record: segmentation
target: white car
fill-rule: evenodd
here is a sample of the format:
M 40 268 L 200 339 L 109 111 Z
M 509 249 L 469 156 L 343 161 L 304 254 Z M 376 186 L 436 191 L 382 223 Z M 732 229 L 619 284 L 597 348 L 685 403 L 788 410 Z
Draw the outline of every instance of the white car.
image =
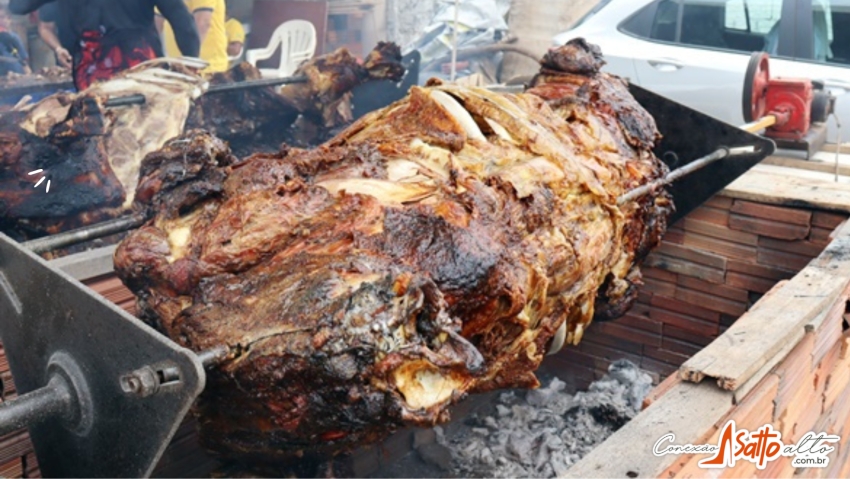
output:
M 821 81 L 838 97 L 836 105 L 837 115 L 845 130 L 844 139 L 850 138 L 850 71 L 850 0 L 602 0 L 597 6 L 572 29 L 555 37 L 554 44 L 561 45 L 572 38 L 581 37 L 600 46 L 607 62 L 606 70 L 629 79 L 636 84 L 734 125 L 743 125 L 742 100 L 744 78 L 752 51 L 766 51 L 771 55 L 770 66 L 771 77 L 801 77 Z M 829 125 L 829 141 L 836 141 L 838 131 L 832 118 Z

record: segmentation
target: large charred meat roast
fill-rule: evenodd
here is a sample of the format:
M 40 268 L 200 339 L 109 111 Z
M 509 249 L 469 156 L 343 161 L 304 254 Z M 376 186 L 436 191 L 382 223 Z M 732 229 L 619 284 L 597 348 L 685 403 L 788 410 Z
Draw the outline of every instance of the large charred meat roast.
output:
M 321 136 L 322 131 L 351 123 L 350 90 L 362 83 L 385 78 L 397 80 L 403 75 L 400 51 L 394 44 L 380 43 L 362 65 L 345 49 L 311 59 L 300 67 L 295 75 L 307 77 L 307 82 L 288 86 L 278 91 L 271 87 L 202 95 L 208 81 L 173 60 L 156 60 L 139 66 L 77 94 L 61 93 L 0 115 L 0 229 L 21 239 L 59 232 L 104 220 L 125 212 L 132 205 L 142 159 L 188 129 L 203 128 L 234 144 L 240 152 L 277 151 L 282 141 L 293 142 L 298 132 L 291 127 L 302 114 L 306 123 L 316 125 L 311 136 Z M 259 71 L 248 64 L 242 64 L 227 73 L 218 74 L 208 82 L 214 85 L 259 79 Z M 142 94 L 146 101 L 141 105 L 108 107 L 106 100 Z M 50 193 L 32 188 L 41 176 L 51 182 Z M 29 174 L 40 169 L 40 176 Z
M 578 40 L 548 54 L 528 93 L 500 95 L 483 89 L 437 84 L 413 88 L 406 99 L 364 117 L 327 143 L 313 150 L 288 149 L 238 160 L 223 142 L 203 132 L 190 132 L 145 159 L 136 201 L 156 216 L 121 243 L 114 257 L 117 272 L 138 297 L 143 316 L 172 339 L 196 351 L 226 343 L 232 357 L 211 375 L 197 407 L 203 444 L 224 456 L 259 463 L 342 451 L 380 438 L 404 425 L 430 426 L 448 419 L 448 407 L 470 393 L 510 387 L 537 387 L 536 369 L 561 332 L 568 343 L 577 343 L 594 317 L 619 315 L 629 306 L 640 278 L 637 262 L 660 240 L 673 205 L 664 191 L 618 206 L 617 197 L 665 174 L 666 168 L 650 151 L 658 136 L 654 121 L 629 95 L 625 81 L 599 71 L 602 61 L 598 49 Z

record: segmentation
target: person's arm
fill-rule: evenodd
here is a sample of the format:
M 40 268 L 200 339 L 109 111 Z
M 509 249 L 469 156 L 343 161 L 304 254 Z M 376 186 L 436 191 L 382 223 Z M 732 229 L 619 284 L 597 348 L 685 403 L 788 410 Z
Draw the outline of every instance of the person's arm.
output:
M 213 9 L 202 8 L 200 9 L 196 9 L 193 13 L 201 44 L 203 43 L 208 33 L 212 23 L 212 19 Z
M 24 15 L 28 14 L 36 10 L 42 6 L 56 0 L 10 0 L 8 7 L 9 12 L 13 14 Z
M 72 58 L 69 52 L 61 44 L 56 33 L 56 26 L 55 22 L 40 21 L 38 24 L 38 30 L 40 38 L 54 51 L 57 61 L 62 66 L 68 68 L 72 67 Z
M 177 44 L 182 54 L 189 57 L 198 57 L 200 53 L 200 40 L 193 17 L 182 0 L 157 0 L 156 5 L 164 18 L 170 22 Z

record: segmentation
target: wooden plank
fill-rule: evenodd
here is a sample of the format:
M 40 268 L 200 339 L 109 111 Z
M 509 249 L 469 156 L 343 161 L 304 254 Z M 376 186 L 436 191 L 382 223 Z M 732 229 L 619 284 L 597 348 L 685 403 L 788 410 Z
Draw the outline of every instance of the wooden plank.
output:
M 833 176 L 825 173 L 815 173 L 816 178 L 799 176 L 803 171 L 790 168 L 783 168 L 766 165 L 757 165 L 723 190 L 722 194 L 730 197 L 777 205 L 783 205 L 846 212 L 850 212 L 850 181 L 836 183 Z
M 679 275 L 692 277 L 702 279 L 708 282 L 718 284 L 723 284 L 725 277 L 724 271 L 695 263 L 685 259 L 677 258 L 657 253 L 653 253 L 648 256 L 644 262 L 645 265 L 667 271 Z M 661 292 L 653 289 L 653 292 Z M 669 297 L 674 294 L 668 294 Z M 650 277 L 646 279 L 654 279 Z
M 748 261 L 754 257 L 757 249 L 753 246 L 736 243 L 719 238 L 715 238 L 702 235 L 687 231 L 684 236 L 684 245 L 693 248 L 721 255 L 729 259 L 738 259 Z
M 812 216 L 812 212 L 797 208 L 780 207 L 776 206 L 742 200 L 735 200 L 730 210 L 732 213 L 791 224 L 808 227 L 811 223 Z
M 792 278 L 796 273 L 796 271 L 780 268 L 766 266 L 753 263 L 734 260 L 730 260 L 727 264 L 727 270 L 730 272 L 735 272 L 777 281 L 786 280 Z
M 850 143 L 843 142 L 845 143 L 828 143 L 823 145 L 820 150 L 824 152 L 832 153 L 839 152 L 842 154 L 850 154 Z
M 643 356 L 640 361 L 639 365 L 642 370 L 656 373 L 660 376 L 665 376 L 675 374 L 678 368 L 677 366 L 662 361 L 658 361 L 650 357 Z
M 677 279 L 677 274 L 666 270 L 665 269 L 652 267 L 644 263 L 644 265 L 641 269 L 641 273 L 642 277 L 647 278 L 653 279 L 659 281 L 671 283 L 676 283 Z
M 761 164 L 800 169 L 824 173 L 835 173 L 834 157 L 832 161 L 819 161 L 805 160 L 797 158 L 778 156 L 771 156 L 763 160 Z M 846 176 L 850 175 L 850 165 L 846 164 L 839 164 L 839 175 Z
M 646 409 L 650 405 L 660 399 L 664 395 L 668 393 L 676 385 L 681 382 L 681 381 L 677 374 L 672 374 L 668 376 L 649 393 L 644 399 L 642 405 L 642 409 Z
M 667 230 L 663 237 L 663 244 L 682 244 L 684 240 L 684 231 L 680 229 L 671 229 L 673 228 Z
M 814 243 L 825 246 L 832 240 L 833 229 L 813 226 L 808 240 Z
M 763 219 L 740 215 L 732 213 L 729 218 L 729 229 L 750 232 L 756 232 L 761 236 L 787 240 L 801 240 L 807 238 L 810 232 L 810 225 L 803 226 L 779 222 L 772 220 Z
M 723 209 L 727 210 L 731 208 L 735 200 L 732 198 L 720 195 L 715 195 L 706 201 L 703 205 L 706 206 L 718 209 Z
M 758 242 L 758 235 L 753 232 L 749 232 L 733 230 L 728 227 L 694 219 L 690 217 L 684 217 L 684 232 L 690 232 L 735 243 L 739 243 L 744 245 L 757 246 Z
M 669 351 L 673 353 L 683 355 L 688 358 L 692 357 L 702 349 L 702 347 L 688 342 L 670 338 L 664 338 L 662 341 L 662 351 Z
M 635 363 L 639 363 L 643 348 L 641 344 L 610 337 L 599 335 L 600 336 L 588 335 L 582 341 L 579 346 L 579 350 L 584 352 L 592 356 L 611 362 L 621 359 L 628 359 Z
M 649 357 L 662 362 L 675 366 L 677 370 L 685 361 L 691 357 L 691 355 L 686 355 L 660 348 L 645 347 L 643 353 L 645 357 Z M 678 377 L 678 373 L 673 375 Z
M 813 258 L 819 255 L 823 250 L 825 246 L 813 243 L 807 240 L 799 240 L 793 241 L 778 239 L 767 237 L 761 237 L 759 240 L 759 246 L 773 250 L 787 252 L 799 255 L 806 256 Z
M 659 347 L 661 343 L 661 335 L 648 332 L 638 329 L 634 329 L 618 322 L 611 321 L 609 322 L 599 322 L 594 335 L 604 334 L 621 339 L 655 347 Z
M 642 280 L 644 284 L 643 289 L 650 292 L 654 294 L 662 295 L 672 297 L 676 294 L 676 283 L 670 283 L 654 280 L 650 278 L 644 278 Z
M 832 230 L 834 230 L 847 220 L 847 215 L 844 214 L 817 211 L 813 213 L 812 220 L 812 225 Z
M 792 269 L 798 271 L 802 270 L 809 264 L 811 257 L 797 254 L 760 247 L 757 252 L 756 256 L 758 263 L 766 266 L 777 267 L 785 269 Z
M 716 296 L 744 303 L 748 302 L 748 293 L 746 290 L 721 284 L 711 284 L 696 278 L 684 276 L 679 276 L 677 283 L 679 286 L 707 293 Z
M 845 226 L 838 233 L 836 240 L 816 259 L 799 274 L 757 304 L 714 342 L 685 363 L 680 370 L 683 379 L 699 382 L 707 377 L 716 379 L 721 388 L 735 391 L 755 375 L 790 343 L 796 344 L 805 332 L 805 325 L 823 311 L 829 309 L 850 282 L 850 228 Z
M 707 309 L 695 304 L 691 304 L 667 297 L 659 296 L 653 296 L 650 300 L 651 306 L 659 308 L 716 323 L 720 321 L 720 313 Z
M 663 436 L 670 433 L 675 435 L 675 444 L 702 444 L 718 422 L 727 414 L 732 406 L 732 394 L 709 384 L 698 384 L 680 383 L 673 386 L 670 390 L 571 468 L 564 477 L 571 478 L 612 477 L 660 477 L 680 457 L 670 454 L 658 457 L 651 453 L 650 448 Z
M 685 314 L 668 311 L 660 308 L 655 308 L 649 312 L 651 318 L 663 325 L 668 324 L 699 335 L 714 337 L 719 334 L 719 326 L 717 322 L 713 322 L 689 316 Z
M 711 344 L 715 337 L 714 335 L 708 335 L 698 334 L 670 324 L 665 324 L 663 328 L 664 331 L 663 338 L 671 338 L 690 343 L 696 346 L 700 349 Z
M 738 301 L 717 296 L 711 293 L 707 293 L 678 286 L 675 291 L 674 297 L 682 301 L 694 304 L 698 304 L 706 308 L 723 313 L 739 316 L 745 313 L 747 309 L 747 303 L 744 301 Z
M 661 244 L 654 252 L 668 256 L 686 260 L 723 271 L 726 267 L 727 259 L 718 255 L 696 250 L 679 245 L 671 244 Z
M 729 217 L 729 211 L 727 210 L 718 209 L 705 206 L 700 206 L 689 213 L 687 217 L 691 219 L 711 223 L 722 226 L 727 226 Z
M 733 287 L 755 292 L 760 293 L 766 293 L 775 286 L 776 282 L 775 280 L 766 279 L 735 272 L 727 272 L 726 279 L 726 284 Z

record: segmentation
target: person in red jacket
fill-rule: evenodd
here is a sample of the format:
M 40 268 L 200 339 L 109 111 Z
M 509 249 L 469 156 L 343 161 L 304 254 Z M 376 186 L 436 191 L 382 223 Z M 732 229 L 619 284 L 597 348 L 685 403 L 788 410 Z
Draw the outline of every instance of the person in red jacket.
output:
M 109 79 L 117 73 L 164 54 L 154 21 L 154 12 L 157 8 L 174 27 L 176 40 L 187 56 L 199 56 L 200 42 L 193 18 L 182 0 L 10 0 L 8 10 L 16 14 L 28 14 L 48 4 L 55 3 L 57 24 L 61 45 L 73 56 L 73 71 L 75 84 L 78 90 L 84 90 L 94 82 Z

